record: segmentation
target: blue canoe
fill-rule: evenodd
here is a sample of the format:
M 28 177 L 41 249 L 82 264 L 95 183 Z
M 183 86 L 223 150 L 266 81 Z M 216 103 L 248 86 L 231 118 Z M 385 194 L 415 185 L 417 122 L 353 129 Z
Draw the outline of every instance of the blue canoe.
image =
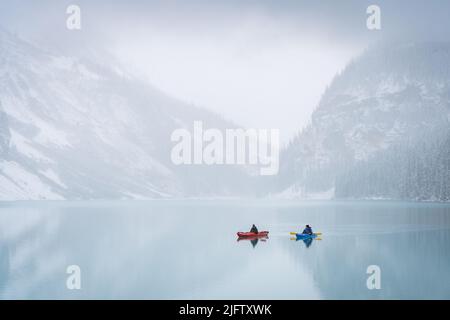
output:
M 309 234 L 297 233 L 296 236 L 297 240 L 309 239 L 313 239 L 317 237 L 317 234 Z

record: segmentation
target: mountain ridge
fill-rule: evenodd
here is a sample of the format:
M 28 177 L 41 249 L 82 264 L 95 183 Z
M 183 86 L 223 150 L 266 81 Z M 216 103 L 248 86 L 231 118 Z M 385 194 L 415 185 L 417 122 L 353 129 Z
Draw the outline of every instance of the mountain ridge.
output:
M 206 110 L 186 104 L 165 94 L 124 70 L 118 65 L 108 65 L 102 61 L 98 62 L 83 58 L 55 55 L 32 45 L 2 30 L 0 34 L 0 95 L 2 128 L 0 132 L 0 177 L 2 185 L 0 192 L 0 199 L 112 199 L 178 197 L 222 194 L 227 195 L 243 192 L 246 187 L 243 181 L 246 173 L 239 168 L 218 168 L 215 180 L 209 178 L 211 168 L 190 168 L 173 165 L 170 159 L 171 133 L 179 127 L 190 127 L 195 120 L 203 120 L 206 126 L 217 128 L 227 128 L 235 125 Z
M 381 44 L 368 50 L 350 63 L 341 73 L 336 76 L 324 93 L 311 118 L 311 124 L 298 134 L 284 151 L 281 159 L 280 178 L 277 183 L 278 192 L 282 192 L 293 197 L 307 198 L 313 194 L 329 192 L 335 189 L 335 178 L 354 163 L 368 160 L 375 154 L 381 152 L 406 139 L 420 139 L 420 131 L 448 126 L 450 117 L 450 101 L 449 97 L 450 81 L 450 43 L 408 43 L 395 46 Z

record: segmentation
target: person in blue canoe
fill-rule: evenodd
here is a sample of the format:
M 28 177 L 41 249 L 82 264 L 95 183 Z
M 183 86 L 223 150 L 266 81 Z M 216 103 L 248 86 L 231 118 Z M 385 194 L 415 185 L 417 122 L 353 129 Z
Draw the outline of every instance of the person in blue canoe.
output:
M 306 225 L 306 226 L 302 233 L 305 234 L 312 235 L 313 233 L 312 228 L 308 225 Z
M 257 234 L 258 232 L 258 230 L 256 226 L 254 225 L 256 224 L 253 224 L 251 229 L 250 230 L 251 233 L 253 233 Z

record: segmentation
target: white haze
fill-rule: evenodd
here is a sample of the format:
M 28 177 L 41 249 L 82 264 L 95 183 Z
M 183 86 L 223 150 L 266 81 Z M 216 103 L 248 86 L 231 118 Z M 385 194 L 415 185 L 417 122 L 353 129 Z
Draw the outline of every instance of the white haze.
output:
M 179 28 L 143 27 L 134 31 L 131 38 L 128 32 L 119 33 L 116 39 L 115 52 L 123 63 L 132 67 L 145 75 L 150 82 L 169 94 L 187 102 L 210 109 L 243 126 L 254 128 L 272 128 L 280 130 L 282 141 L 286 142 L 301 128 L 306 125 L 324 90 L 332 79 L 361 48 L 328 43 L 315 38 L 311 35 L 301 33 L 275 21 L 260 18 L 243 21 L 227 29 L 194 31 Z
M 104 49 L 117 55 L 125 65 L 139 71 L 156 86 L 175 97 L 217 112 L 235 122 L 247 127 L 280 129 L 284 143 L 309 122 L 312 111 L 317 105 L 320 97 L 335 74 L 370 43 L 383 38 L 395 37 L 402 40 L 409 38 L 423 38 L 427 40 L 448 40 L 448 1 L 437 1 L 378 0 L 377 4 L 382 8 L 382 31 L 370 32 L 366 27 L 366 8 L 374 2 L 367 0 L 348 0 L 337 3 L 333 0 L 314 1 L 302 0 L 215 1 L 195 0 L 104 1 L 76 0 L 82 11 L 82 30 L 71 32 L 65 28 L 66 9 L 73 1 L 23 0 L 19 2 L 0 2 L 0 24 L 42 46 L 65 48 L 68 55 Z
M 76 0 L 81 9 L 82 30 L 71 31 L 66 28 L 67 7 L 72 1 L 25 0 L 18 2 L 0 1 L 0 199 L 142 199 L 162 197 L 221 197 L 276 194 L 282 197 L 308 197 L 361 194 L 368 186 L 377 185 L 383 192 L 396 185 L 383 177 L 405 181 L 402 170 L 393 174 L 377 165 L 372 168 L 383 180 L 368 184 L 361 173 L 362 183 L 337 179 L 353 170 L 353 164 L 398 143 L 411 132 L 421 132 L 424 127 L 441 126 L 448 110 L 447 65 L 449 48 L 445 45 L 410 45 L 411 40 L 449 40 L 448 3 L 436 2 L 378 0 L 382 10 L 382 31 L 369 31 L 366 26 L 366 8 L 371 2 L 364 0 L 335 1 L 285 0 L 214 1 L 198 0 L 107 1 Z M 310 121 L 312 112 L 329 83 L 333 83 L 313 116 L 314 123 L 283 152 L 277 179 L 255 179 L 255 168 L 236 166 L 176 166 L 171 159 L 171 133 L 180 128 L 190 128 L 198 120 L 204 121 L 205 127 L 223 130 L 240 126 L 279 130 L 285 143 Z M 358 59 L 332 82 L 333 77 L 368 45 L 378 40 L 393 40 L 399 47 L 386 44 L 388 48 L 403 48 L 393 61 L 389 50 L 368 49 L 365 59 Z M 408 193 L 410 199 L 448 199 L 439 183 L 434 185 L 439 192 L 423 194 Z M 430 177 L 438 176 L 449 182 L 447 175 L 437 170 L 428 170 Z M 399 163 L 409 163 L 412 152 L 398 157 Z M 409 78 L 410 70 L 418 70 L 417 77 Z M 394 74 L 392 65 L 400 67 Z M 342 191 L 342 185 L 353 187 Z M 217 113 L 232 121 L 224 121 Z M 129 69 L 141 75 L 137 78 Z M 391 199 L 393 194 L 382 193 Z
M 82 30 L 71 32 L 65 29 L 65 10 L 69 2 L 41 5 L 27 0 L 27 6 L 5 6 L 3 15 L 9 29 L 36 43 L 65 50 L 67 55 L 78 54 L 98 49 L 111 52 L 127 67 L 135 70 L 164 92 L 181 100 L 211 110 L 244 127 L 255 128 L 280 129 L 282 142 L 286 142 L 307 123 L 322 94 L 335 75 L 374 38 L 375 34 L 360 36 L 365 31 L 365 5 L 352 7 L 353 12 L 350 18 L 342 18 L 339 25 L 333 11 L 317 9 L 319 20 L 312 18 L 312 8 L 292 7 L 290 3 L 280 5 L 257 3 L 248 4 L 220 2 L 216 3 L 196 2 L 189 5 L 182 2 L 171 3 L 167 2 L 131 3 L 127 5 L 119 3 L 94 3 L 87 1 L 80 1 L 82 16 Z M 357 26 L 352 33 L 342 31 L 342 24 L 348 21 Z

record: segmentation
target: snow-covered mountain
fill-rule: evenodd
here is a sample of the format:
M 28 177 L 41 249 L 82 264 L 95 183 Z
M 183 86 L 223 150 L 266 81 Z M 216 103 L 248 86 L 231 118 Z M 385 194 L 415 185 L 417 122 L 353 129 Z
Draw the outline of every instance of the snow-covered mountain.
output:
M 439 43 L 384 45 L 369 49 L 335 78 L 324 94 L 312 117 L 311 124 L 292 140 L 289 146 L 281 155 L 279 176 L 275 178 L 254 179 L 249 176 L 247 168 L 228 166 L 175 166 L 169 158 L 173 144 L 170 139 L 173 130 L 182 127 L 191 129 L 195 120 L 202 120 L 206 127 L 223 129 L 236 127 L 213 113 L 176 100 L 129 73 L 117 64 L 97 58 L 79 58 L 53 54 L 28 43 L 0 29 L 0 199 L 111 199 L 172 197 L 239 196 L 263 192 L 266 187 L 281 197 L 333 197 L 337 186 L 341 188 L 338 195 L 361 197 L 374 195 L 369 192 L 355 194 L 355 190 L 368 183 L 365 175 L 353 175 L 349 180 L 350 172 L 367 172 L 367 167 L 379 175 L 382 170 L 369 162 L 379 159 L 389 167 L 392 156 L 399 145 L 407 146 L 423 140 L 425 131 L 427 139 L 433 139 L 434 131 L 447 138 L 442 128 L 448 128 L 450 119 L 450 45 Z M 430 166 L 447 170 L 446 152 L 433 152 L 443 160 Z M 407 151 L 395 161 L 397 167 L 411 154 L 418 155 L 421 150 L 412 152 Z M 447 190 L 447 185 L 441 179 L 439 188 L 432 188 L 433 181 L 427 181 L 427 190 Z M 378 178 L 378 190 L 389 190 L 386 186 L 392 182 Z M 419 194 L 420 190 L 403 190 L 394 194 Z M 448 142 L 434 141 L 435 146 L 447 146 Z M 446 176 L 429 170 L 433 176 Z M 416 184 L 415 179 L 403 185 Z M 403 170 L 403 177 L 411 173 Z M 383 151 L 390 156 L 382 157 Z
M 7 119 L 7 117 L 5 113 L 2 108 L 1 103 L 0 106 L 0 158 L 1 158 L 6 155 L 7 152 L 9 148 L 10 135 L 9 130 Z
M 244 192 L 247 176 L 241 169 L 232 167 L 214 168 L 194 168 L 173 165 L 169 158 L 173 143 L 169 140 L 173 130 L 181 127 L 192 128 L 194 120 L 202 120 L 206 126 L 218 128 L 229 128 L 234 126 L 213 113 L 181 102 L 168 96 L 128 73 L 117 65 L 98 61 L 51 54 L 0 29 L 0 199 L 81 199 L 104 198 L 113 199 L 182 196 L 227 195 Z
M 409 143 L 423 139 L 422 134 L 425 130 L 428 136 L 433 130 L 437 132 L 449 127 L 450 115 L 450 43 L 412 43 L 398 45 L 389 43 L 368 49 L 362 56 L 350 63 L 342 73 L 337 75 L 325 92 L 318 106 L 312 116 L 311 124 L 296 137 L 282 154 L 280 173 L 277 188 L 282 196 L 307 197 L 325 195 L 333 198 L 337 176 L 343 178 L 343 173 L 351 171 L 352 166 L 357 163 L 365 162 L 395 145 Z

